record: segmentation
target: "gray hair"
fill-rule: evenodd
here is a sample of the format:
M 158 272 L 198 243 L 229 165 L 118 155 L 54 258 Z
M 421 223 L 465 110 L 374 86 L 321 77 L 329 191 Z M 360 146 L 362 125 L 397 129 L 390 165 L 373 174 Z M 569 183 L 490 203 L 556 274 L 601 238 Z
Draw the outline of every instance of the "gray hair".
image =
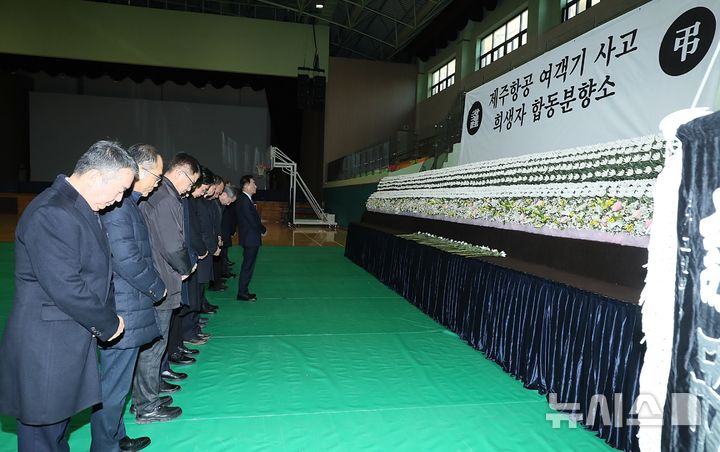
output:
M 149 144 L 143 143 L 139 143 L 131 146 L 127 149 L 127 153 L 132 157 L 139 167 L 146 169 L 154 167 L 157 162 L 159 154 L 156 148 Z
M 74 170 L 74 174 L 82 175 L 93 169 L 101 171 L 105 176 L 113 174 L 122 169 L 130 169 L 136 178 L 138 175 L 138 166 L 135 160 L 116 142 L 103 140 L 95 143 L 83 154 L 77 162 Z
M 238 194 L 238 188 L 235 186 L 230 184 L 226 184 L 223 192 L 230 198 L 236 198 Z

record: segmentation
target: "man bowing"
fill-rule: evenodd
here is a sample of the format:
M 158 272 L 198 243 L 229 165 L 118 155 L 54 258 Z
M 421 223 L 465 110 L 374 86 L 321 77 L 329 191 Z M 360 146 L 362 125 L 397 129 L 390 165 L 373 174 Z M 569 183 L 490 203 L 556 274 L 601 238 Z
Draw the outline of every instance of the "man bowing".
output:
M 52 186 L 36 197 L 25 210 L 16 228 L 15 298 L 0 347 L 3 364 L 0 373 L 0 412 L 17 418 L 19 452 L 68 451 L 66 431 L 71 415 L 102 401 L 97 361 L 96 340 L 113 341 L 124 331 L 124 320 L 116 314 L 111 288 L 110 246 L 97 212 L 121 200 L 125 191 L 131 186 L 138 171 L 136 163 L 117 143 L 102 141 L 96 143 L 79 159 L 71 176 L 59 175 Z

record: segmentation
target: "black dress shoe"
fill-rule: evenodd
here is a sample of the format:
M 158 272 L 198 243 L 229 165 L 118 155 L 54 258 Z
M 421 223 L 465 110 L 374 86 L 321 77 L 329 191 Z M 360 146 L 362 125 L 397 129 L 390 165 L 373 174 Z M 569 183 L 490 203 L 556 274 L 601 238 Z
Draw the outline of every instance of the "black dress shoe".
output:
M 209 303 L 207 303 L 206 306 L 209 307 L 209 308 L 217 311 L 220 308 L 218 307 L 220 306 Z
M 161 377 L 166 379 L 173 380 L 182 380 L 188 377 L 186 373 L 179 372 L 176 372 L 172 370 L 165 370 L 161 372 Z
M 119 441 L 119 446 L 121 451 L 138 451 L 148 446 L 151 442 L 150 437 L 141 437 L 133 439 L 126 436 Z
M 182 341 L 187 344 L 198 345 L 203 345 L 207 343 L 208 339 L 202 339 L 198 337 L 193 337 L 193 338 L 186 340 Z
M 209 286 L 208 286 L 207 290 L 212 291 L 223 291 L 227 290 L 228 287 L 226 285 L 222 284 L 213 284 Z
M 214 315 L 217 311 L 217 309 L 213 309 L 209 307 L 205 307 L 201 309 L 200 313 L 210 315 Z
M 207 319 L 203 320 L 202 319 L 198 321 L 198 325 L 201 327 L 205 327 L 209 323 Z
M 170 405 L 173 401 L 172 397 L 168 395 L 166 396 L 161 396 L 159 397 L 160 405 L 162 407 Z M 135 415 L 136 413 L 136 407 L 133 405 L 131 405 L 129 410 L 131 414 Z
M 211 335 L 210 333 L 199 332 L 196 334 L 198 338 L 203 339 L 208 339 L 212 336 Z
M 186 356 L 179 352 L 173 352 L 168 358 L 168 362 L 178 365 L 187 365 L 195 363 L 196 361 L 194 358 Z
M 236 299 L 240 301 L 255 302 L 257 298 L 256 297 L 254 294 L 250 294 L 240 295 L 241 294 L 237 295 Z
M 156 422 L 164 422 L 172 420 L 176 418 L 182 414 L 182 411 L 180 407 L 161 406 L 152 411 L 136 415 L 136 424 L 146 424 Z
M 178 350 L 183 354 L 188 355 L 195 355 L 200 353 L 200 351 L 196 349 L 190 349 L 185 347 L 181 345 L 182 346 L 178 346 Z
M 181 386 L 169 383 L 162 379 L 161 380 L 160 387 L 160 391 L 159 392 L 163 394 L 169 394 L 174 393 L 181 390 Z

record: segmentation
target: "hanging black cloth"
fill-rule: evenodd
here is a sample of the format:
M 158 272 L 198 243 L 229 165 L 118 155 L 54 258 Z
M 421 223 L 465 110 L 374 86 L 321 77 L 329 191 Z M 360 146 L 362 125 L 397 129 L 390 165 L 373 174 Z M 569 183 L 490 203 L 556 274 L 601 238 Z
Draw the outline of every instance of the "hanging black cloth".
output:
M 614 447 L 626 451 L 637 450 L 637 426 L 627 425 L 632 404 L 638 394 L 640 372 L 645 346 L 641 343 L 641 313 L 638 305 L 627 303 L 484 261 L 455 255 L 401 238 L 387 232 L 354 222 L 349 228 L 345 256 L 375 276 L 435 320 L 451 330 L 523 382 L 526 387 L 554 397 L 557 404 L 578 404 L 583 424 Z M 588 426 L 594 399 L 606 399 L 609 413 L 622 413 L 604 424 L 598 412 Z
M 720 446 L 720 296 L 718 292 L 720 281 L 720 183 L 720 112 L 694 120 L 680 127 L 677 133 L 683 147 L 683 167 L 678 206 L 678 247 L 676 277 L 673 355 L 663 422 L 663 451 L 716 451 Z M 672 415 L 686 421 L 681 403 L 673 407 L 673 395 L 688 393 L 699 402 L 699 425 L 692 427 L 685 425 L 672 425 Z

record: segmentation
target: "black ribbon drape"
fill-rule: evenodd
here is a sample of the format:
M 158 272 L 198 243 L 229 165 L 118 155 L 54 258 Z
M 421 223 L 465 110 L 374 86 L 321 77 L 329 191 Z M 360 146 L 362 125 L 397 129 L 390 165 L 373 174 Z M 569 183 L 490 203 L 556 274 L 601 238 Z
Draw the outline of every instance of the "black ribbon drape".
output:
M 557 403 L 578 403 L 581 413 L 587 418 L 593 396 L 604 395 L 610 413 L 616 413 L 615 401 L 622 403 L 622 419 L 613 419 L 612 425 L 604 425 L 599 414 L 588 428 L 594 430 L 613 447 L 624 450 L 637 450 L 637 428 L 626 424 L 632 404 L 638 393 L 640 369 L 645 348 L 641 343 L 641 316 L 639 307 L 486 262 L 454 255 L 360 224 L 350 224 L 345 256 L 368 271 L 437 321 L 451 330 L 523 382 L 527 388 L 535 389 L 544 394 L 557 394 Z
M 673 354 L 663 426 L 663 450 L 674 451 L 682 450 L 703 452 L 720 448 L 720 341 L 720 305 L 711 298 L 718 293 L 720 279 L 713 275 L 720 271 L 719 249 L 720 241 L 720 153 L 720 113 L 715 113 L 695 120 L 680 127 L 677 133 L 683 147 L 683 173 L 679 193 L 678 216 L 678 247 L 676 277 L 675 329 L 673 343 Z M 700 404 L 700 417 L 698 426 L 670 425 L 673 415 L 682 417 L 683 413 L 673 413 L 673 395 L 691 393 Z M 677 404 L 674 409 L 681 411 Z

